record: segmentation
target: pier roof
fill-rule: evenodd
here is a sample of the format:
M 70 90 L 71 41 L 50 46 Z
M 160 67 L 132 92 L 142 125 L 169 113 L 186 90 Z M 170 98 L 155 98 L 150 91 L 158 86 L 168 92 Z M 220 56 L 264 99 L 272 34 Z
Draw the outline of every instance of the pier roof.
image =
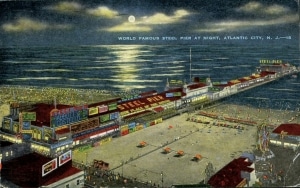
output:
M 280 125 L 272 131 L 274 132 L 273 133 L 279 134 L 282 132 L 280 131 L 287 132 L 288 135 L 300 136 L 300 124 L 282 124 Z
M 142 110 L 151 109 L 152 107 L 156 107 L 155 108 L 160 106 L 165 103 L 164 102 L 168 101 L 172 101 L 177 100 L 183 96 L 187 94 L 183 93 L 182 88 L 174 88 L 160 93 L 131 100 L 127 101 L 123 101 L 118 104 L 118 108 L 120 112 L 127 111 L 131 111 L 135 109 L 141 109 L 138 111 Z M 173 96 L 169 97 L 165 96 L 168 94 L 166 93 L 175 93 Z M 179 94 L 181 95 L 176 95 Z
M 205 83 L 193 83 L 195 84 L 191 84 L 187 86 L 190 90 L 201 88 L 207 86 Z

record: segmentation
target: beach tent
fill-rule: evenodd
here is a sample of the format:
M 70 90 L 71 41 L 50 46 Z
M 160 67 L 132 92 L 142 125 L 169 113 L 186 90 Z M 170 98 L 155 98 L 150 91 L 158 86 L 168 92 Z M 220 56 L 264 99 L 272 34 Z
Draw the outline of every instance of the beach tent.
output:
M 182 150 L 178 150 L 177 153 L 178 156 L 183 156 L 184 155 L 184 151 Z
M 147 145 L 148 144 L 144 141 L 141 141 L 139 144 L 140 147 L 143 147 Z
M 194 160 L 197 161 L 201 160 L 202 159 L 202 155 L 201 154 L 197 154 L 194 156 Z
M 171 148 L 167 147 L 165 148 L 164 149 L 164 153 L 170 153 L 171 152 Z

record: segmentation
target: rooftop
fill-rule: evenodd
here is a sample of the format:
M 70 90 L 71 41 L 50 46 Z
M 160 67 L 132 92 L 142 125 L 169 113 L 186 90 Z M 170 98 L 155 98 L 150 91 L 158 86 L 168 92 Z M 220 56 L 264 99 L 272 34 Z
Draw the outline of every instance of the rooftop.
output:
M 48 185 L 69 176 L 77 173 L 82 170 L 72 167 L 72 162 L 71 160 L 60 166 L 52 172 L 42 177 L 42 166 L 53 159 L 48 157 L 46 157 L 37 153 L 30 153 L 25 155 L 24 155 L 2 163 L 3 165 L 1 173 L 2 177 L 21 187 L 38 187 L 44 185 Z
M 208 184 L 209 184 L 214 187 L 235 187 L 240 184 L 243 180 L 244 178 L 241 177 L 241 173 L 242 171 L 251 173 L 254 169 L 250 167 L 249 167 L 252 163 L 253 162 L 249 162 L 247 158 L 242 157 L 233 160 L 225 166 L 215 174 L 209 179 Z
M 38 103 L 34 105 L 34 109 L 30 111 L 32 112 L 36 112 L 36 121 L 32 121 L 31 124 L 33 125 L 40 126 L 47 125 L 45 126 L 50 126 L 50 113 L 55 107 L 53 104 Z M 70 105 L 66 105 L 58 104 L 56 105 L 56 109 L 61 110 L 59 109 L 64 109 L 72 107 Z
M 282 132 L 280 131 L 287 132 L 287 136 L 288 135 L 300 136 L 300 124 L 282 124 L 280 125 L 272 131 L 274 132 L 273 133 L 279 134 Z

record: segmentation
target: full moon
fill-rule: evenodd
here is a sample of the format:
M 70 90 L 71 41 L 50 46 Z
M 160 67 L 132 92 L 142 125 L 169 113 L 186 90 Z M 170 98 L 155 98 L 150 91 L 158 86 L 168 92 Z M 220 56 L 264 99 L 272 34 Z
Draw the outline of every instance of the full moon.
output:
M 128 18 L 128 21 L 132 23 L 135 22 L 135 17 L 132 15 L 131 14 Z

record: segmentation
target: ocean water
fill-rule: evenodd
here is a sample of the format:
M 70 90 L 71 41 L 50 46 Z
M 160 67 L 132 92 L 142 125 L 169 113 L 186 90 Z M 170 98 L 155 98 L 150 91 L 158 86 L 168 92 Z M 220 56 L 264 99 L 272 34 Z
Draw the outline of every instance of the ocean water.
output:
M 220 81 L 226 81 L 250 75 L 254 72 L 259 65 L 259 59 L 280 59 L 299 67 L 299 50 L 293 46 L 285 45 L 273 46 L 269 45 L 231 45 L 228 44 L 224 45 L 113 45 L 85 46 L 63 47 L 48 47 L 4 48 L 0 49 L 1 56 L 0 85 L 18 85 L 44 87 L 52 87 L 75 88 L 109 90 L 116 91 L 133 90 L 144 91 L 157 90 L 158 92 L 163 91 L 167 80 L 179 80 L 189 82 L 191 77 L 211 78 L 213 82 Z M 267 85 L 247 91 L 229 99 L 232 103 L 245 104 L 261 107 L 295 110 L 300 108 L 300 92 L 299 75 L 298 78 L 285 78 Z

